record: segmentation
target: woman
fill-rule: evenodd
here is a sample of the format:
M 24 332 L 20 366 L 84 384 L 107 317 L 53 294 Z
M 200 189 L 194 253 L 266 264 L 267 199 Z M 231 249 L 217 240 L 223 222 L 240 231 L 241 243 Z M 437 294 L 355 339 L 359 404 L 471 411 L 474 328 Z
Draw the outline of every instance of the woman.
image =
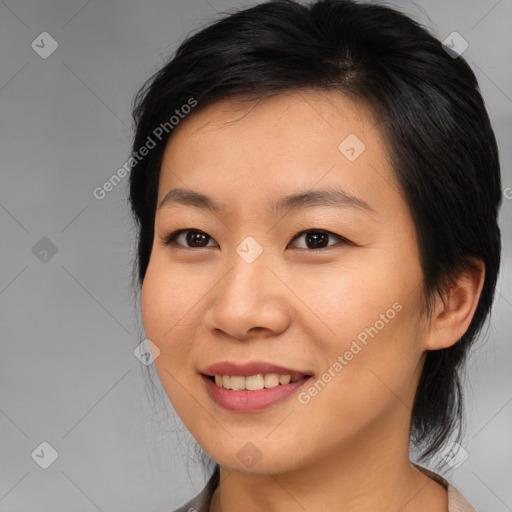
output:
M 473 510 L 463 496 L 443 478 L 409 461 L 410 444 L 426 461 L 460 435 L 462 404 L 458 373 L 491 308 L 500 262 L 500 232 L 497 222 L 501 193 L 498 147 L 473 73 L 463 59 L 406 16 L 388 8 L 349 1 L 322 0 L 306 6 L 290 1 L 267 2 L 227 16 L 187 39 L 167 65 L 138 93 L 134 111 L 136 130 L 130 185 L 130 199 L 139 234 L 136 270 L 141 290 L 142 319 L 163 388 L 188 430 L 217 466 L 204 490 L 178 511 L 276 510 L 415 511 Z

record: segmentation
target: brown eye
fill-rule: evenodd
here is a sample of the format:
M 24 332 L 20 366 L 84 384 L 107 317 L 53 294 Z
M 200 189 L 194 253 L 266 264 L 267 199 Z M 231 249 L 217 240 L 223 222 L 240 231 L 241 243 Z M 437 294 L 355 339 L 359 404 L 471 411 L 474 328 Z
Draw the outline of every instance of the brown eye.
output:
M 342 237 L 328 231 L 320 230 L 307 230 L 298 234 L 293 240 L 303 238 L 305 242 L 305 246 L 298 248 L 311 249 L 323 249 L 337 244 L 329 244 L 329 237 L 335 238 L 344 243 L 348 243 L 348 241 Z
M 165 239 L 164 244 L 167 245 L 174 244 L 185 247 L 190 248 L 202 248 L 208 246 L 208 240 L 213 240 L 211 237 L 202 231 L 198 230 L 188 229 L 190 230 L 180 230 L 175 232 Z M 176 242 L 179 241 L 180 243 Z
M 164 239 L 164 245 L 174 245 L 187 248 L 198 248 L 215 247 L 215 244 L 211 245 L 209 242 L 215 242 L 212 238 L 204 232 L 200 230 L 190 229 L 176 231 Z M 292 242 L 303 237 L 304 242 L 303 246 L 297 248 L 304 249 L 324 249 L 338 244 L 334 243 L 329 243 L 329 239 L 335 239 L 344 244 L 351 243 L 346 239 L 329 231 L 321 230 L 304 230 L 293 238 Z

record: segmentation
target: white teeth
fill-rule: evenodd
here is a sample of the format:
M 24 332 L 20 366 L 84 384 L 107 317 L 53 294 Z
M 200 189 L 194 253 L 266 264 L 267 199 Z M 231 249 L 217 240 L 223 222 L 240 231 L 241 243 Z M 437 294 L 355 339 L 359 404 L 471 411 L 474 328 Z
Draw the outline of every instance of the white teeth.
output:
M 267 374 L 258 374 L 245 377 L 246 376 L 239 376 L 215 375 L 215 382 L 218 386 L 226 389 L 241 390 L 249 390 L 254 391 L 263 389 L 276 387 L 279 385 L 284 385 L 301 380 L 304 376 L 298 376 L 293 378 L 289 375 L 280 375 L 276 373 L 269 373 Z
M 230 385 L 231 389 L 236 390 L 241 390 L 245 389 L 246 386 L 245 377 L 241 376 L 231 376 L 230 379 Z
M 282 385 L 284 385 L 288 384 L 291 380 L 291 376 L 289 375 L 281 375 L 279 378 L 279 383 Z
M 280 378 L 279 374 L 275 373 L 268 373 L 270 374 L 265 374 L 264 379 L 264 384 L 265 388 L 270 388 L 278 386 L 280 382 Z

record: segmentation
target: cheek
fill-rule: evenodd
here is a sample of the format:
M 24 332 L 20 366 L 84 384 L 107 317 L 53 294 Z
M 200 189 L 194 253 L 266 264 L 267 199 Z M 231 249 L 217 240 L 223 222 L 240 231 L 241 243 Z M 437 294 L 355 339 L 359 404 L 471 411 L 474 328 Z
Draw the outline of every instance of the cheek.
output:
M 319 401 L 328 409 L 330 400 L 339 406 L 348 407 L 356 414 L 359 406 L 366 404 L 377 410 L 382 408 L 382 403 L 394 399 L 395 394 L 401 396 L 407 394 L 422 353 L 420 335 L 417 322 L 421 303 L 421 270 L 412 259 L 398 268 L 397 257 L 366 264 L 361 259 L 361 267 L 330 274 L 343 276 L 338 279 L 316 281 L 317 287 L 311 282 L 304 284 L 298 295 L 307 298 L 307 304 L 312 306 L 321 322 L 315 320 L 315 325 L 322 325 L 322 335 L 313 335 L 319 353 L 324 356 L 325 371 L 337 376 L 333 378 L 328 373 L 323 380 L 331 382 L 324 387 L 330 388 Z M 322 288 L 329 292 L 321 294 Z
M 330 445 L 331 440 L 352 439 L 376 425 L 387 424 L 386 418 L 399 417 L 409 414 L 412 394 L 416 386 L 417 366 L 420 353 L 417 348 L 412 330 L 411 311 L 409 305 L 401 304 L 403 308 L 387 323 L 381 324 L 369 313 L 368 318 L 372 318 L 362 330 L 358 326 L 347 336 L 340 336 L 323 349 L 328 355 L 324 371 L 299 398 L 300 405 L 306 427 L 324 432 L 326 441 L 319 440 L 319 445 Z
M 392 307 L 404 294 L 406 287 L 401 279 L 393 278 L 400 271 L 393 266 L 392 261 L 375 261 L 373 252 L 369 250 L 348 255 L 342 265 L 330 265 L 324 269 L 313 269 L 308 272 L 299 272 L 287 276 L 287 282 L 296 295 L 300 298 L 302 305 L 298 303 L 298 310 L 297 320 L 308 317 L 317 330 L 311 333 L 311 339 L 323 345 L 328 350 L 329 346 L 342 349 L 346 341 L 373 325 L 389 310 L 388 317 L 393 318 L 396 312 Z
M 343 410 L 349 415 L 360 418 L 363 423 L 373 417 L 381 415 L 397 406 L 402 407 L 407 403 L 414 389 L 422 347 L 417 325 L 419 297 L 400 293 L 384 295 L 372 302 L 366 301 L 367 309 L 360 310 L 354 306 L 354 319 L 338 327 L 344 334 L 334 338 L 326 349 L 329 354 L 327 371 L 330 367 L 336 375 L 328 392 L 322 397 L 323 405 L 327 410 L 330 404 L 337 410 Z
M 153 271 L 153 267 L 150 265 L 147 270 L 143 283 L 141 293 L 141 311 L 145 332 L 148 338 L 156 344 L 161 349 L 160 343 L 162 335 L 164 332 L 164 320 L 167 316 L 163 314 L 163 304 L 165 301 L 165 295 L 164 293 L 165 287 L 160 279 L 157 279 L 157 274 Z
M 190 331 L 192 323 L 191 297 L 196 295 L 190 286 L 183 288 L 175 272 L 171 274 L 166 268 L 153 263 L 147 269 L 141 292 L 141 312 L 146 336 L 157 346 L 160 352 L 154 363 L 160 380 L 167 395 L 174 408 L 187 424 L 200 412 L 194 408 L 195 402 L 190 397 L 186 390 L 192 387 L 190 380 L 190 363 L 193 353 L 192 335 Z M 187 291 L 186 295 L 183 290 Z
M 177 346 L 177 340 L 183 339 L 178 334 L 183 330 L 190 312 L 190 297 L 194 295 L 194 291 L 190 289 L 190 282 L 186 288 L 176 277 L 178 274 L 170 272 L 157 264 L 151 263 L 148 267 L 141 291 L 141 312 L 146 336 L 160 349 L 162 358 L 168 361 L 176 361 L 181 351 L 182 347 Z

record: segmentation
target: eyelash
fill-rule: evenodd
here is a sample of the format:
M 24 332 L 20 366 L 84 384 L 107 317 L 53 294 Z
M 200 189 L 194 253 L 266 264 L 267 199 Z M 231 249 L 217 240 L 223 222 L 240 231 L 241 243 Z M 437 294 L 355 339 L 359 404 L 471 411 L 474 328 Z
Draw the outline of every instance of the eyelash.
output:
M 198 247 L 189 247 L 175 243 L 175 239 L 181 234 L 189 232 L 194 232 L 204 234 L 209 240 L 213 240 L 213 238 L 203 231 L 196 229 L 182 229 L 174 232 L 164 238 L 162 243 L 166 246 L 174 245 L 186 249 L 204 249 L 210 246 Z M 309 230 L 304 230 L 298 233 L 293 237 L 292 242 L 298 238 L 308 233 L 322 233 L 339 239 L 342 245 L 347 245 L 352 243 L 349 240 L 341 236 L 326 230 L 318 229 L 307 229 Z M 310 251 L 318 251 L 327 249 L 340 244 L 333 244 L 318 249 L 298 248 L 301 249 Z

